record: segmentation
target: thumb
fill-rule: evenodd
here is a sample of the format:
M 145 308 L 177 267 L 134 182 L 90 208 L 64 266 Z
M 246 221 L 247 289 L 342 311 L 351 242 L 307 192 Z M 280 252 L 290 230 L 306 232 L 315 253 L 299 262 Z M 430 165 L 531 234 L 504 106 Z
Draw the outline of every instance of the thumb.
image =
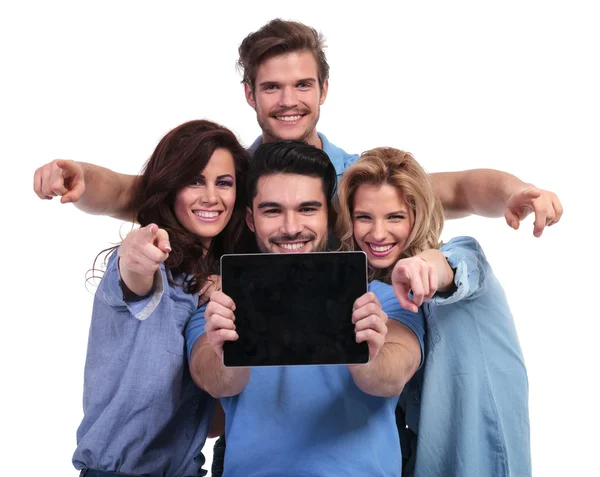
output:
M 394 293 L 401 307 L 406 310 L 411 311 L 416 313 L 418 310 L 418 308 L 414 302 L 410 300 L 409 295 L 409 290 L 403 286 L 396 283 L 393 288 L 394 289 Z
M 513 209 L 509 208 L 507 208 L 505 212 L 505 219 L 508 225 L 515 230 L 519 230 L 518 229 L 520 225 L 520 221 L 518 216 L 514 211 Z
M 147 242 L 152 242 L 155 240 L 157 229 L 158 231 L 158 226 L 155 224 L 151 223 L 144 227 L 140 228 L 141 233 L 140 234 L 143 239 L 149 241 Z

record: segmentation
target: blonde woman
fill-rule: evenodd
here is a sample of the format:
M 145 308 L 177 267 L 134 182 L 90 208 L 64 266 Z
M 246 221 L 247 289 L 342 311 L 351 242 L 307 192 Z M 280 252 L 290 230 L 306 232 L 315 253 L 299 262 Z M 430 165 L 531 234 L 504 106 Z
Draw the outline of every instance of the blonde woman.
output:
M 404 389 L 399 405 L 397 416 L 403 447 L 403 475 L 428 476 L 502 476 L 531 474 L 529 431 L 527 374 L 513 320 L 503 289 L 493 273 L 479 244 L 471 237 L 458 237 L 442 245 L 440 239 L 443 223 L 442 207 L 425 172 L 409 153 L 391 148 L 378 148 L 363 153 L 358 161 L 346 171 L 340 182 L 337 229 L 344 250 L 364 250 L 370 263 L 370 278 L 393 284 L 396 296 L 403 308 L 415 311 L 421 305 L 426 316 L 427 334 L 424 366 Z

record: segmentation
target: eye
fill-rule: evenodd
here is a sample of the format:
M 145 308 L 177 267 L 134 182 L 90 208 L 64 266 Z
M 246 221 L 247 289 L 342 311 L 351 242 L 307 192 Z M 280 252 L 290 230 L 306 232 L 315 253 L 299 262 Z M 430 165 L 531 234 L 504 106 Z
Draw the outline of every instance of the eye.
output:
M 280 209 L 272 208 L 273 209 L 269 209 L 263 210 L 263 214 L 266 215 L 275 215 L 279 213 L 280 213 Z
M 299 209 L 301 213 L 315 213 L 319 210 L 317 208 L 313 207 L 304 207 L 300 209 Z
M 196 187 L 205 185 L 205 182 L 203 178 L 196 178 L 191 181 L 190 186 L 192 186 Z
M 365 214 L 359 214 L 354 216 L 354 219 L 360 221 L 366 222 L 371 220 L 371 217 Z
M 297 84 L 297 87 L 301 89 L 307 89 L 311 88 L 312 85 L 310 83 L 302 82 Z
M 406 220 L 407 217 L 405 215 L 401 214 L 395 214 L 397 215 L 392 215 L 388 217 L 388 220 L 395 222 Z
M 277 89 L 278 87 L 277 85 L 273 84 L 268 84 L 263 87 L 264 92 L 265 91 L 273 91 Z
M 220 180 L 216 182 L 216 185 L 219 187 L 228 188 L 233 187 L 233 182 L 230 180 Z

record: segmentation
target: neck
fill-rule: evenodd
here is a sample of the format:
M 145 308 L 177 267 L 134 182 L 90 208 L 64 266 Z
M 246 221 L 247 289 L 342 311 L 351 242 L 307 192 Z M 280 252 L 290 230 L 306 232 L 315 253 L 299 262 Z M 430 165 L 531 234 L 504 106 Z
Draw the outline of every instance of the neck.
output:
M 323 149 L 322 139 L 318 135 L 316 129 L 314 129 L 307 138 L 300 139 L 307 143 L 319 149 Z M 267 133 L 263 131 L 262 136 L 262 143 L 276 142 L 282 139 L 272 137 Z

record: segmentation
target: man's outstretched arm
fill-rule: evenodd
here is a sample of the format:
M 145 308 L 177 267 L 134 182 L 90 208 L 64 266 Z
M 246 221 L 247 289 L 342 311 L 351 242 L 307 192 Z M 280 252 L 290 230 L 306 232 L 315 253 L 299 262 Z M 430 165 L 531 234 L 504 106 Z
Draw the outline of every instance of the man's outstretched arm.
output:
M 546 226 L 553 225 L 559 221 L 563 212 L 561 202 L 555 193 L 535 187 L 506 172 L 489 169 L 474 169 L 465 171 L 429 174 L 435 190 L 443 205 L 446 219 L 463 217 L 472 214 L 488 217 L 500 217 L 504 216 L 509 226 L 515 229 L 519 227 L 521 221 L 532 212 L 535 214 L 534 235 L 539 238 Z
M 138 176 L 121 174 L 96 165 L 68 160 L 55 160 L 35 170 L 34 178 L 34 192 L 42 199 L 51 199 L 56 196 L 61 196 L 61 203 L 72 203 L 78 208 L 86 213 L 98 215 L 106 215 L 122 220 L 135 221 L 136 212 L 134 203 L 136 180 Z

